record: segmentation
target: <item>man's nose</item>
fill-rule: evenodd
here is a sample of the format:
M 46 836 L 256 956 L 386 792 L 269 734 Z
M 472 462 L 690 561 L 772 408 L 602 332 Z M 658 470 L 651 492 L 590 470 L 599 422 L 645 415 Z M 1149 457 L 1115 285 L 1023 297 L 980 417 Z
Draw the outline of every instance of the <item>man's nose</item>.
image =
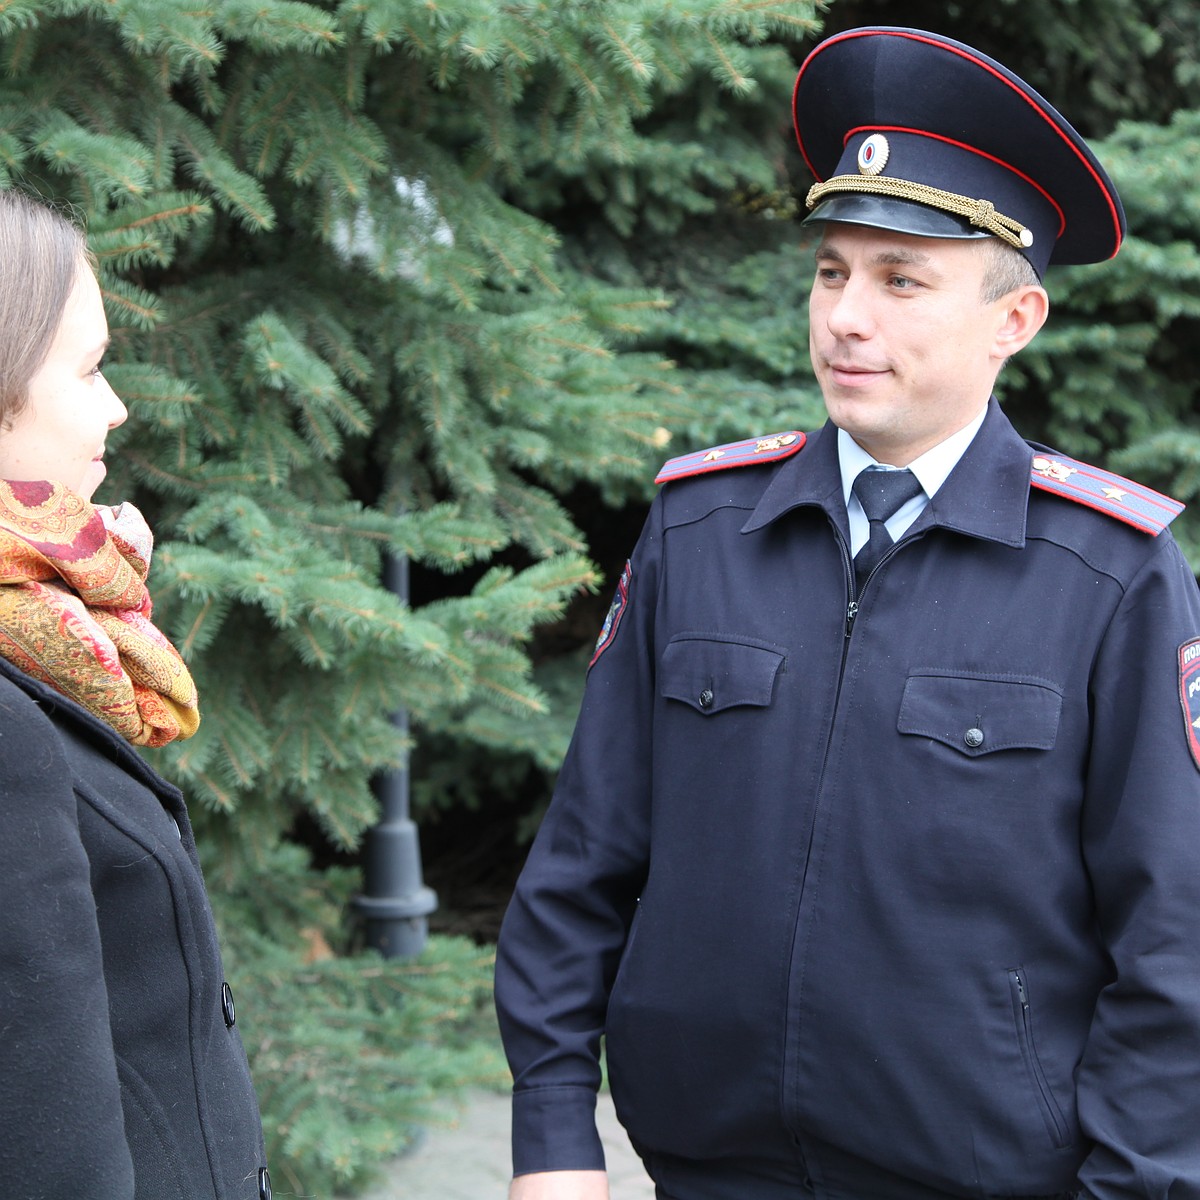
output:
M 861 337 L 870 337 L 874 330 L 874 316 L 868 288 L 850 278 L 838 292 L 828 312 L 827 324 L 830 331 L 836 338 Z

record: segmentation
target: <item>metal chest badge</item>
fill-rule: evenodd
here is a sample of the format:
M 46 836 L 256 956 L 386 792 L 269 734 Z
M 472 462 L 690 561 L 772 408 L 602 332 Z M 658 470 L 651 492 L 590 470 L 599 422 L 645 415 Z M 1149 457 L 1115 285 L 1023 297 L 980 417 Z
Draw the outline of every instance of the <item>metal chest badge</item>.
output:
M 618 582 L 617 589 L 603 624 L 592 656 L 588 665 L 589 670 L 603 653 L 615 640 L 620 622 L 628 605 L 632 581 L 632 571 L 631 562 L 627 560 Z
M 1200 636 L 1181 644 L 1178 652 L 1180 697 L 1188 745 L 1195 764 L 1200 768 Z

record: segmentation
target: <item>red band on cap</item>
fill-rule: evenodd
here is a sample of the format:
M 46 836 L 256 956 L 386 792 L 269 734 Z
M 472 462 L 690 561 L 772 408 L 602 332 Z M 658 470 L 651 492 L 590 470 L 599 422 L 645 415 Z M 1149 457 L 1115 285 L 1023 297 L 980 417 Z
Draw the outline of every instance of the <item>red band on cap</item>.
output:
M 880 36 L 905 38 L 953 53 L 986 71 L 1018 95 L 1072 152 L 1096 183 L 1112 218 L 1114 233 L 1114 247 L 1109 257 L 1115 256 L 1121 244 L 1121 222 L 1109 191 L 1092 165 L 1071 140 L 1039 106 L 1034 99 L 989 63 L 964 49 L 921 34 L 893 29 L 886 30 L 871 29 L 867 30 L 851 30 L 831 37 L 813 50 L 800 68 L 793 92 L 793 124 L 800 151 L 809 170 L 819 182 L 823 177 L 817 172 L 808 156 L 801 138 L 796 110 L 796 99 L 802 77 L 816 55 L 833 44 L 853 38 Z
M 863 132 L 904 133 L 936 140 L 982 157 L 1011 172 L 1040 194 L 1053 208 L 1059 215 L 1060 225 L 1058 235 L 1060 238 L 1066 226 L 1066 218 L 1062 208 L 1054 198 L 1040 185 L 1028 175 L 997 157 L 962 142 L 929 131 L 899 126 L 873 125 L 853 129 L 848 132 L 844 140 L 844 145 L 857 133 Z
M 792 102 L 793 128 L 796 142 L 806 165 L 813 176 L 818 182 L 823 182 L 823 177 L 815 168 L 808 155 L 802 139 L 800 133 L 797 111 L 797 100 L 800 82 L 809 63 L 818 51 L 814 50 L 810 54 L 801 67 L 794 84 Z

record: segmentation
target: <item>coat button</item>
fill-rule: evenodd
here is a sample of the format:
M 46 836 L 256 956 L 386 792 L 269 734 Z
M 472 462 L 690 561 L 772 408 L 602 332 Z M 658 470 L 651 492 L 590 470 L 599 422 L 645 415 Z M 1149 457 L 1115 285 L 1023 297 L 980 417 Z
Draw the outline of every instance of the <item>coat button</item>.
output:
M 714 701 L 714 696 L 711 689 L 706 688 L 699 694 L 699 703 L 701 708 L 706 710 L 710 708 Z
M 228 983 L 223 982 L 221 992 L 221 1000 L 223 1016 L 227 1027 L 232 1028 L 236 1022 L 236 1011 L 232 991 Z
M 258 1188 L 259 1200 L 272 1200 L 273 1193 L 269 1171 L 265 1166 L 258 1171 Z
M 974 749 L 980 747 L 984 741 L 984 733 L 979 727 L 971 727 L 965 732 L 963 740 L 968 747 Z

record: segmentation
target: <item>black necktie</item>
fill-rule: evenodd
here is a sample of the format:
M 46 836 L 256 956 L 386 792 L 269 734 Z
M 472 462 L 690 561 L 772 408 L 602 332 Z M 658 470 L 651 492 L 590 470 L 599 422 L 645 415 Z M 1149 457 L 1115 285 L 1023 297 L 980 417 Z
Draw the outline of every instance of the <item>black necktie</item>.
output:
M 857 585 L 859 591 L 884 553 L 893 544 L 885 523 L 896 511 L 922 491 L 921 485 L 909 469 L 891 471 L 867 468 L 856 477 L 852 489 L 868 518 L 870 530 L 869 538 L 856 555 L 854 561 Z

